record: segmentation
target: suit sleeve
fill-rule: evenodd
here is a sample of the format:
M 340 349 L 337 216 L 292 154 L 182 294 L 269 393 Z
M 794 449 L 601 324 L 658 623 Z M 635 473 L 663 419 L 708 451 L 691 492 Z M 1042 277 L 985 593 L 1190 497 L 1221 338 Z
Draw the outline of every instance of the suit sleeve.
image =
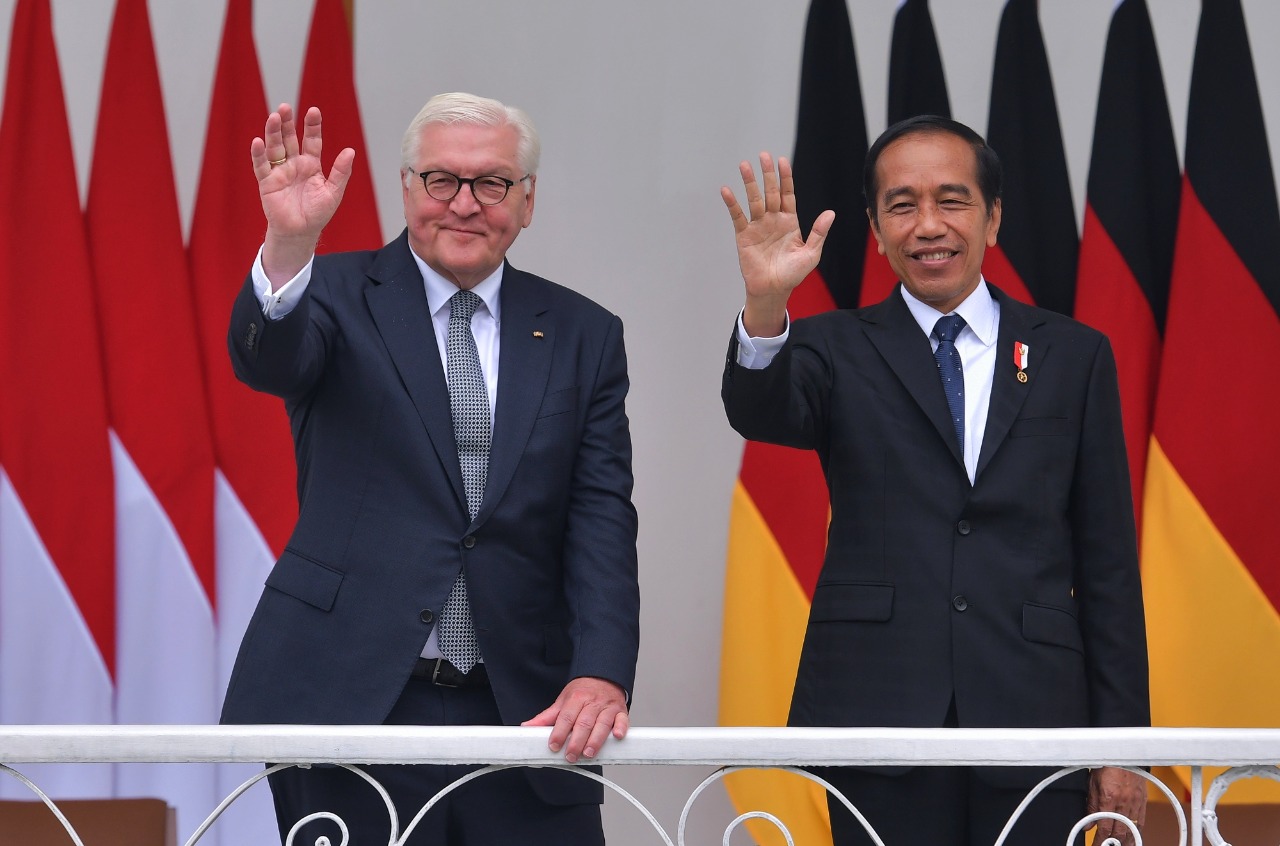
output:
M 612 315 L 606 329 L 586 417 L 585 426 L 573 469 L 564 551 L 565 590 L 571 613 L 570 632 L 575 644 L 570 677 L 595 676 L 614 682 L 629 692 L 634 690 L 635 668 L 639 645 L 639 597 L 637 555 L 637 517 L 631 498 L 633 484 L 631 439 L 624 405 L 629 384 L 621 321 Z
M 319 302 L 323 298 L 314 292 L 323 285 L 318 273 L 313 278 L 298 304 L 289 314 L 277 321 L 264 317 L 251 276 L 247 277 L 233 305 L 228 335 L 228 347 L 234 373 L 237 378 L 255 390 L 273 394 L 286 399 L 296 399 L 308 393 L 319 380 L 324 368 L 333 328 L 328 309 Z
M 1094 359 L 1084 413 L 1081 442 L 1071 497 L 1071 524 L 1077 573 L 1074 580 L 1085 647 L 1091 724 L 1095 726 L 1145 726 L 1150 724 L 1148 661 L 1135 529 L 1115 363 L 1109 343 L 1103 337 Z
M 823 437 L 830 383 L 828 361 L 821 335 L 815 330 L 812 321 L 800 320 L 791 324 L 791 331 L 787 341 L 768 366 L 760 369 L 744 368 L 737 363 L 738 342 L 736 332 L 731 336 L 722 379 L 722 400 L 729 423 L 743 438 L 801 449 L 815 449 Z

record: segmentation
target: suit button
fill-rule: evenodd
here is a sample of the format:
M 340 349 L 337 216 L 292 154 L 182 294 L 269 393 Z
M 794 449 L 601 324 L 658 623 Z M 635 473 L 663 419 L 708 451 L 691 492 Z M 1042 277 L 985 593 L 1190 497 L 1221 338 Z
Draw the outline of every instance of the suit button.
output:
M 462 542 L 464 547 L 468 549 L 472 549 L 476 544 L 476 540 L 475 536 L 468 535 L 464 538 Z
M 966 520 L 960 520 L 957 525 L 957 530 L 960 535 L 965 536 L 969 535 L 971 531 L 971 524 Z
M 966 610 L 968 606 L 967 599 L 962 595 L 958 595 L 953 598 L 952 602 L 953 608 L 957 611 L 962 612 Z
M 425 609 L 420 612 L 420 620 L 424 623 L 429 624 L 434 621 L 434 613 L 429 609 Z

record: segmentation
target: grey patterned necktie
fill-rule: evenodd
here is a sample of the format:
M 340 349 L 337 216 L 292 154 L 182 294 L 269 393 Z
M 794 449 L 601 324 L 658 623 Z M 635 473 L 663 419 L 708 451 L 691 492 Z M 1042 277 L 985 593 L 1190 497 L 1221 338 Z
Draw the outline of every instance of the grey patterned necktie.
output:
M 491 439 L 491 425 L 488 392 L 471 327 L 471 318 L 482 299 L 472 291 L 460 291 L 451 297 L 447 336 L 447 378 L 455 437 L 469 514 L 473 519 L 479 510 L 485 486 Z M 439 636 L 441 654 L 465 674 L 481 659 L 468 599 L 465 573 L 460 571 L 441 614 Z
M 939 318 L 932 332 L 939 342 L 935 354 L 935 358 L 962 455 L 964 451 L 965 414 L 964 399 L 964 383 L 961 359 L 954 342 L 966 324 L 963 318 L 956 313 Z

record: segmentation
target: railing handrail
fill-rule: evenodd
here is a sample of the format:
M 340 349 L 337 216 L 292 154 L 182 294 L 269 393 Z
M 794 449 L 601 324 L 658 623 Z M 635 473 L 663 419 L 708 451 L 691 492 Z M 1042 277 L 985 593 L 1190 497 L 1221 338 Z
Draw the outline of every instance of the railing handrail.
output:
M 1280 763 L 1280 729 L 1196 728 L 925 729 L 897 728 L 659 727 L 633 727 L 624 741 L 610 740 L 592 763 L 612 765 L 703 765 L 718 766 L 861 765 L 1166 766 L 1170 765 L 1237 766 Z M 78 762 L 164 763 L 168 762 L 389 763 L 478 763 L 532 765 L 564 764 L 564 759 L 546 748 L 549 729 L 487 726 L 445 727 L 268 725 L 262 726 L 166 725 L 0 725 L 0 764 Z

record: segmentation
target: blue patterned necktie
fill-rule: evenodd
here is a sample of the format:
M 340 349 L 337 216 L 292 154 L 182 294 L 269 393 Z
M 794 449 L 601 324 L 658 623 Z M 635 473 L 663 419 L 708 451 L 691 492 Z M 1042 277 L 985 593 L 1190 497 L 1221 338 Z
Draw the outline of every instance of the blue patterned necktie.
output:
M 963 370 L 961 359 L 954 342 L 966 324 L 963 318 L 957 314 L 944 315 L 936 322 L 932 334 L 938 341 L 938 345 L 934 353 L 941 381 L 957 436 L 962 456 L 964 452 L 965 411 Z
M 480 364 L 474 336 L 471 329 L 472 316 L 481 302 L 481 298 L 472 291 L 460 291 L 451 297 L 447 334 L 446 367 L 451 410 L 457 448 L 469 514 L 474 519 L 481 504 L 486 480 L 491 438 L 491 422 L 487 387 Z M 468 672 L 481 658 L 468 599 L 465 572 L 460 572 L 442 611 L 438 636 L 441 654 L 462 672 Z

